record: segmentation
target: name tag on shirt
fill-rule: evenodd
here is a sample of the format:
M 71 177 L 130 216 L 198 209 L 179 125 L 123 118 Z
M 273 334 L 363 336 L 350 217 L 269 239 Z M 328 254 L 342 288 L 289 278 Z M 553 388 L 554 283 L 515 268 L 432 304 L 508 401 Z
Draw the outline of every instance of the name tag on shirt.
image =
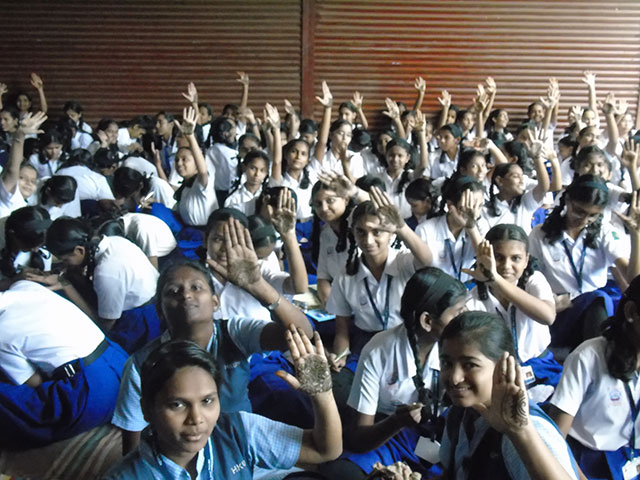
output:
M 529 385 L 535 382 L 535 376 L 533 370 L 531 366 L 522 366 L 521 369 L 523 376 L 525 385 Z
M 623 476 L 624 480 L 631 480 L 638 479 L 640 474 L 640 457 L 635 457 L 625 463 L 622 469 Z

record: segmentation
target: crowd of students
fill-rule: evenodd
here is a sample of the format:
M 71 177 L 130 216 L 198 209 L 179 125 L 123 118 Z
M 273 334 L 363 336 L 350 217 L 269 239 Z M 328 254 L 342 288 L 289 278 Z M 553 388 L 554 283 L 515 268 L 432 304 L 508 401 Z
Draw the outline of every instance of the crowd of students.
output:
M 421 112 L 427 82 L 416 78 L 417 99 L 412 108 L 388 98 L 385 102 L 386 127 L 371 133 L 359 91 L 340 105 L 334 119 L 332 90 L 322 82 L 322 119 L 303 119 L 286 99 L 282 112 L 267 102 L 261 119 L 248 108 L 250 77 L 240 71 L 241 103 L 225 105 L 218 116 L 190 82 L 181 117 L 165 111 L 120 122 L 105 117 L 91 128 L 78 101 L 67 101 L 59 115 L 48 111 L 43 79 L 33 73 L 31 81 L 41 100 L 37 110 L 27 92 L 10 93 L 0 83 L 0 306 L 0 450 L 38 448 L 110 422 L 122 432 L 123 458 L 104 478 L 259 478 L 273 468 L 292 478 L 440 478 L 631 479 L 640 471 L 637 420 L 640 409 L 640 175 L 640 134 L 626 103 L 610 93 L 598 101 L 595 74 L 585 71 L 588 107 L 571 106 L 563 133 L 557 129 L 561 89 L 556 79 L 528 109 L 526 121 L 516 126 L 499 104 L 498 87 L 492 77 L 480 84 L 470 106 L 456 106 L 447 90 L 440 94 L 441 112 Z M 310 312 L 292 298 L 312 290 L 320 307 Z

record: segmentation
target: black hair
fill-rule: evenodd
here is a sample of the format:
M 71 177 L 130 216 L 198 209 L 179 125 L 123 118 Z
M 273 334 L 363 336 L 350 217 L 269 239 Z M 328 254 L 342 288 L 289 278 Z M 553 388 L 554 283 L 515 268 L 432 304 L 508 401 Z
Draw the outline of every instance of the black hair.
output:
M 410 182 L 405 191 L 405 198 L 408 200 L 418 200 L 422 201 L 429 200 L 431 201 L 431 208 L 425 217 L 430 218 L 436 213 L 436 201 L 439 194 L 436 187 L 433 184 L 431 180 L 421 177 L 420 177 Z
M 462 132 L 460 126 L 456 124 L 448 124 L 444 125 L 438 129 L 438 133 L 441 133 L 446 131 L 450 133 L 454 138 L 458 138 L 458 139 L 462 138 Z
M 240 136 L 238 140 L 238 147 L 240 150 L 240 146 L 247 140 L 253 140 L 258 146 L 258 148 L 262 147 L 262 143 L 260 138 L 259 138 L 254 134 L 250 132 L 247 132 Z
M 496 166 L 494 169 L 489 191 L 489 199 L 486 205 L 487 211 L 493 218 L 501 215 L 501 211 L 498 205 L 498 198 L 496 194 L 497 184 L 497 178 L 503 178 L 510 172 L 512 168 L 519 165 L 512 163 L 504 163 Z M 509 210 L 513 213 L 515 213 L 520 205 L 522 200 L 523 194 L 521 194 L 512 199 L 510 203 Z
M 382 136 L 382 135 L 386 135 L 393 139 L 397 137 L 396 132 L 389 128 L 388 128 L 378 133 L 372 146 L 372 151 L 377 157 L 379 162 L 386 168 L 386 160 L 384 154 L 378 150 L 378 144 Z
M 230 146 L 235 145 L 235 139 L 231 139 L 229 142 L 225 134 L 233 129 L 236 123 L 231 119 L 222 116 L 217 118 L 211 122 L 210 132 L 211 140 L 215 143 L 222 143 Z
M 323 190 L 334 191 L 330 186 L 318 180 L 313 186 L 311 194 L 311 199 L 313 215 L 312 232 L 311 238 L 312 258 L 315 263 L 317 263 L 319 255 L 321 225 L 321 221 L 318 216 L 313 207 L 313 200 L 316 194 Z M 335 249 L 338 253 L 342 252 L 347 248 L 347 244 L 349 233 L 349 217 L 356 204 L 353 199 L 345 199 L 345 210 L 340 218 L 339 229 L 337 233 L 338 240 Z
M 202 102 L 200 103 L 198 103 L 198 108 L 205 108 L 210 116 L 213 116 L 213 108 L 211 104 Z
M 112 167 L 117 164 L 120 160 L 118 154 L 117 149 L 113 148 L 99 148 L 94 154 L 92 163 L 94 168 L 99 170 L 102 169 L 107 169 Z
M 185 340 L 173 340 L 161 344 L 151 352 L 143 364 L 140 372 L 141 384 L 141 405 L 144 413 L 152 412 L 157 394 L 162 390 L 164 386 L 180 369 L 188 367 L 198 367 L 207 372 L 218 386 L 220 382 L 220 372 L 214 359 L 209 353 L 193 342 Z
M 114 172 L 113 179 L 113 192 L 116 198 L 127 198 L 139 190 L 142 196 L 147 195 L 151 189 L 151 179 L 134 169 L 127 167 L 120 167 Z
M 0 113 L 5 112 L 3 113 L 7 113 L 16 120 L 20 120 L 20 114 L 16 107 L 6 106 L 1 110 L 0 109 Z
M 610 318 L 603 334 L 607 341 L 605 353 L 608 371 L 615 378 L 627 382 L 631 380 L 637 369 L 638 347 L 633 343 L 636 335 L 633 331 L 632 323 L 639 321 L 635 319 L 627 319 L 625 311 L 626 305 L 631 302 L 635 304 L 636 312 L 640 313 L 640 276 L 636 276 L 631 282 L 618 303 L 614 316 Z
M 85 166 L 91 168 L 93 162 L 93 158 L 92 153 L 85 149 L 79 148 L 71 151 L 69 157 L 60 167 L 60 169 L 66 168 L 74 166 Z
M 371 174 L 367 174 L 357 179 L 355 183 L 355 186 L 367 192 L 369 192 L 371 188 L 375 186 L 381 190 L 386 192 L 386 185 L 380 176 L 375 175 Z
M 529 253 L 529 242 L 527 234 L 520 226 L 513 224 L 498 224 L 491 228 L 484 237 L 493 245 L 498 242 L 510 240 L 519 242 L 523 244 L 527 253 Z M 528 263 L 518 282 L 518 287 L 524 290 L 531 276 L 536 269 L 536 259 L 530 256 Z M 477 282 L 479 298 L 482 300 L 488 299 L 487 287 L 485 282 Z
M 236 177 L 231 187 L 229 194 L 230 195 L 240 188 L 243 174 L 243 170 L 252 161 L 259 158 L 265 162 L 267 167 L 267 174 L 263 180 L 262 184 L 262 188 L 264 188 L 268 185 L 269 179 L 269 172 L 271 163 L 271 159 L 265 151 L 261 150 L 254 150 L 247 153 L 247 154 L 241 162 L 238 161 Z
M 392 148 L 397 146 L 405 150 L 409 157 L 408 161 L 405 164 L 399 181 L 395 193 L 402 193 L 404 189 L 411 179 L 411 174 L 410 172 L 415 166 L 416 161 L 415 156 L 415 151 L 411 144 L 402 138 L 396 137 L 387 143 L 386 150 L 386 156 Z
M 46 242 L 47 248 L 51 253 L 57 257 L 73 252 L 76 247 L 82 247 L 86 248 L 84 265 L 85 264 L 87 268 L 87 277 L 92 281 L 95 264 L 95 255 L 100 238 L 95 236 L 91 227 L 84 221 L 78 218 L 60 217 L 54 221 L 48 229 L 46 235 Z
M 377 210 L 372 201 L 364 201 L 357 206 L 353 211 L 351 222 L 351 229 L 349 233 L 349 244 L 348 256 L 346 264 L 346 273 L 349 275 L 355 275 L 359 268 L 360 261 L 356 243 L 353 231 L 355 230 L 357 222 L 360 218 L 367 216 L 377 216 Z
M 272 224 L 259 215 L 252 215 L 248 217 L 248 230 L 249 230 L 254 248 L 264 247 L 275 243 L 277 239 L 277 234 Z
M 330 146 L 331 142 L 330 138 L 331 134 L 339 129 L 343 126 L 349 126 L 350 129 L 351 127 L 351 132 L 353 135 L 353 125 L 349 122 L 346 120 L 339 118 L 335 120 L 330 124 L 329 133 L 329 138 L 327 142 L 328 149 Z
M 342 102 L 339 106 L 338 111 L 342 109 L 342 108 L 346 108 L 353 112 L 353 113 L 357 113 L 357 109 L 354 104 L 350 101 L 345 101 L 347 102 Z
M 44 165 L 48 163 L 49 159 L 45 155 L 45 149 L 49 144 L 54 143 L 60 144 L 62 147 L 66 144 L 64 136 L 58 129 L 54 128 L 49 128 L 45 133 L 38 137 L 38 142 L 39 150 L 38 159 L 40 163 Z M 64 149 L 63 149 L 58 160 L 61 163 L 65 162 L 66 156 Z
M 466 295 L 467 291 L 465 286 L 460 282 L 436 267 L 425 267 L 416 271 L 408 281 L 406 285 L 402 296 L 400 313 L 406 329 L 410 347 L 412 351 L 416 368 L 416 374 L 413 378 L 418 394 L 418 400 L 425 405 L 432 405 L 434 401 L 431 401 L 423 380 L 423 373 L 425 365 L 421 364 L 418 352 L 418 334 L 420 327 L 420 316 L 426 312 L 436 321 L 445 311 Z M 432 413 L 437 415 L 437 411 Z
M 530 157 L 529 152 L 527 146 L 523 143 L 514 139 L 513 141 L 505 142 L 502 147 L 507 154 L 516 158 L 516 162 L 522 169 L 525 175 L 530 175 L 533 170 L 533 162 Z
M 61 204 L 65 204 L 74 200 L 78 185 L 76 179 L 70 176 L 62 175 L 54 175 L 46 180 L 43 184 L 40 190 L 40 205 Z
M 282 165 L 282 171 L 285 172 L 287 171 L 287 156 L 289 152 L 293 147 L 296 143 L 300 143 L 304 144 L 307 148 L 308 152 L 308 161 L 307 165 L 303 168 L 301 180 L 299 186 L 300 188 L 305 190 L 311 186 L 311 182 L 309 176 L 309 165 L 311 152 L 309 144 L 301 138 L 297 138 L 299 139 L 294 139 L 288 142 L 283 146 Z
M 237 219 L 247 229 L 249 225 L 247 216 L 239 210 L 229 207 L 225 207 L 223 208 L 219 208 L 213 211 L 208 218 L 205 229 L 205 235 L 204 244 L 206 249 L 207 238 L 217 223 L 226 221 L 232 218 Z
M 579 142 L 574 138 L 570 135 L 565 135 L 558 140 L 558 146 L 563 146 L 571 148 L 571 154 L 572 158 L 570 162 L 570 165 L 573 170 L 575 170 L 575 160 L 578 148 L 579 148 Z
M 211 274 L 211 273 L 203 263 L 185 259 L 180 260 L 172 263 L 161 272 L 158 278 L 155 296 L 154 295 L 156 310 L 162 319 L 162 297 L 165 286 L 173 274 L 178 270 L 182 268 L 190 268 L 202 274 L 206 281 L 212 293 L 215 294 L 215 289 Z
M 495 122 L 500 113 L 504 111 L 506 112 L 506 109 L 498 108 L 491 111 L 488 117 L 486 122 L 485 129 L 488 134 L 497 133 L 495 130 Z M 508 131 L 505 126 L 504 132 L 498 132 L 503 134 L 508 133 Z
M 352 139 L 349 145 L 349 149 L 355 152 L 359 152 L 366 148 L 371 146 L 372 141 L 371 136 L 367 130 L 360 128 L 354 128 L 352 135 Z
M 612 164 L 608 157 L 603 150 L 598 147 L 593 145 L 582 147 L 576 157 L 574 157 L 573 163 L 573 167 L 575 171 L 575 176 L 578 176 L 577 170 L 579 170 L 582 164 L 588 161 L 593 157 L 601 157 L 605 162 L 611 172 L 612 168 Z
M 441 200 L 439 215 L 444 215 L 446 212 L 445 208 L 448 201 L 455 205 L 459 202 L 464 191 L 469 190 L 473 192 L 484 191 L 482 184 L 473 177 L 467 176 L 459 176 L 455 175 L 445 180 L 441 188 L 442 199 Z
M 96 130 L 100 130 L 105 131 L 111 124 L 115 124 L 118 125 L 118 124 L 113 118 L 107 117 L 106 118 L 102 118 L 98 123 L 96 127 Z
M 560 199 L 559 205 L 554 208 L 541 227 L 546 236 L 548 243 L 553 244 L 561 238 L 564 230 L 566 221 L 563 212 L 565 208 L 567 198 L 576 201 L 603 207 L 607 205 L 609 196 L 606 182 L 598 176 L 587 174 L 575 178 L 562 195 Z M 600 233 L 602 218 L 601 214 L 597 220 L 586 227 L 585 245 L 590 248 L 597 248 L 597 239 Z
M 458 163 L 456 171 L 457 174 L 461 174 L 461 169 L 467 169 L 469 165 L 474 159 L 478 157 L 482 157 L 486 161 L 486 156 L 480 151 L 473 148 L 461 147 L 459 154 Z
M 265 205 L 265 198 L 267 205 L 271 205 L 274 209 L 278 209 L 278 198 L 282 190 L 287 190 L 290 192 L 293 199 L 297 207 L 298 200 L 296 192 L 292 188 L 284 186 L 277 186 L 275 187 L 271 187 L 263 188 L 262 192 L 256 201 L 256 206 L 255 211 L 258 215 L 262 209 Z
M 528 105 L 527 110 L 527 116 L 530 116 L 535 106 L 538 105 L 542 106 L 543 110 L 546 111 L 546 107 L 539 101 L 535 101 Z
M 302 136 L 302 134 L 313 133 L 317 133 L 318 129 L 318 127 L 317 122 L 316 122 L 312 119 L 304 119 L 300 122 L 299 131 L 299 132 Z
M 4 276 L 11 278 L 20 272 L 15 268 L 14 263 L 17 255 L 21 251 L 18 244 L 23 248 L 31 250 L 37 247 L 42 246 L 45 242 L 47 229 L 51 223 L 49 213 L 43 208 L 39 206 L 27 206 L 13 211 L 9 216 L 6 221 L 4 229 L 5 245 L 0 254 L 0 271 Z M 44 260 L 40 251 L 38 255 L 32 254 L 28 267 L 44 270 Z
M 515 357 L 515 348 L 511 332 L 502 318 L 495 314 L 477 311 L 467 311 L 454 318 L 444 329 L 440 337 L 441 352 L 443 352 L 446 340 L 453 339 L 460 339 L 463 343 L 476 345 L 480 352 L 491 361 L 496 362 L 507 352 Z

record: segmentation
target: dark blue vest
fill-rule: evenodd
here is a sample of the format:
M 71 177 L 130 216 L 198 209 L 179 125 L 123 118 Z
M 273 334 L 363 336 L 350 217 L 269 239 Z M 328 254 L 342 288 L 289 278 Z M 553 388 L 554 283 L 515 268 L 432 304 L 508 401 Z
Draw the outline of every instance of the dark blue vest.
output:
M 245 430 L 238 412 L 226 414 L 221 413 L 211 437 L 213 452 L 213 477 L 217 479 L 250 480 L 253 478 L 253 466 L 250 462 L 250 456 L 248 452 L 248 443 Z

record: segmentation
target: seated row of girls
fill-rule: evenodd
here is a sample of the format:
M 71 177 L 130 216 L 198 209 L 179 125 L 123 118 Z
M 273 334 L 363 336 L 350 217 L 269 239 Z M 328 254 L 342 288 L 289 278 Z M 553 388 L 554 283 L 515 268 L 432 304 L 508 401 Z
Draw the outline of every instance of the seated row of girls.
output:
M 251 354 L 268 350 L 286 349 L 283 332 L 290 324 L 303 329 L 306 335 L 311 336 L 311 326 L 302 312 L 294 307 L 263 278 L 249 232 L 240 221 L 230 215 L 220 215 L 212 219 L 207 242 L 208 248 L 207 261 L 213 272 L 198 263 L 180 263 L 165 270 L 159 279 L 156 298 L 158 313 L 168 328 L 167 332 L 134 354 L 127 366 L 118 404 L 112 423 L 125 431 L 125 451 L 137 444 L 138 434 L 146 424 L 140 411 L 139 392 L 139 369 L 149 352 L 160 343 L 177 338 L 194 341 L 212 353 L 219 364 L 224 379 L 220 390 L 223 411 L 252 410 L 248 399 L 249 365 L 247 359 Z M 261 318 L 246 305 L 249 298 L 269 315 Z M 224 307 L 222 300 L 228 303 L 245 303 L 243 312 L 236 313 L 230 306 Z M 231 298 L 230 286 L 236 290 L 235 298 Z M 224 281 L 223 288 L 214 288 L 220 284 L 219 278 Z M 276 322 L 271 321 L 271 312 Z

